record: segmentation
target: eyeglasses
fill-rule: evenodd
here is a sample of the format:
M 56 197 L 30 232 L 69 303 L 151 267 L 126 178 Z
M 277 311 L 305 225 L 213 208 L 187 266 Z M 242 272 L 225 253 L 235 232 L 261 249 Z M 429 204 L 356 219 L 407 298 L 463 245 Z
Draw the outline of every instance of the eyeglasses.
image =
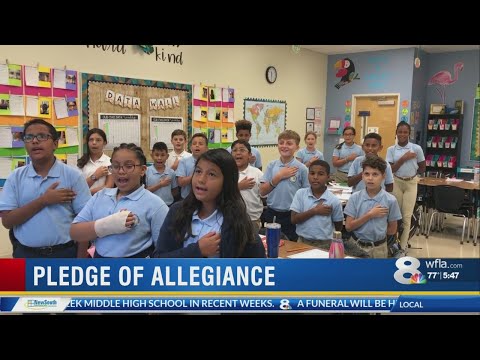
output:
M 233 149 L 232 152 L 233 153 L 247 153 L 248 151 L 248 149 L 244 148 L 235 148 L 237 149 Z
M 35 137 L 37 139 L 37 141 L 42 142 L 47 140 L 53 137 L 49 134 L 45 134 L 41 133 L 39 134 L 33 135 L 35 134 L 30 134 L 24 135 L 23 140 L 26 143 L 32 142 Z
M 123 165 L 113 164 L 108 167 L 108 168 L 110 172 L 114 173 L 118 173 L 122 168 L 125 173 L 130 173 L 134 172 L 136 166 L 144 166 L 140 164 L 125 164 Z

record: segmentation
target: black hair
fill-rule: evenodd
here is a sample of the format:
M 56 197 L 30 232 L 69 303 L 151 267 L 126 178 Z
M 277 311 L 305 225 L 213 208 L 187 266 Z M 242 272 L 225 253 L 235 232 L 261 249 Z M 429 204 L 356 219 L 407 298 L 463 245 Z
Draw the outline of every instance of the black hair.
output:
M 166 151 L 168 154 L 168 149 L 167 145 L 163 142 L 157 142 L 153 145 L 152 150 L 152 154 L 154 150 L 160 151 Z
M 369 139 L 376 139 L 379 143 L 381 146 L 382 140 L 382 136 L 377 133 L 367 133 L 369 134 L 365 135 L 364 140 Z
M 49 133 L 54 141 L 58 140 L 58 136 L 57 131 L 53 125 L 42 119 L 36 118 L 29 121 L 24 124 L 24 131 L 23 129 L 24 135 L 25 135 L 28 128 L 29 127 L 33 125 L 43 125 L 47 127 Z
M 146 165 L 147 161 L 142 148 L 133 143 L 121 143 L 119 146 L 114 148 L 112 154 L 112 160 L 114 155 L 117 151 L 126 149 L 131 151 L 134 152 L 141 165 Z M 146 175 L 143 175 L 140 182 L 143 185 L 147 184 L 146 183 Z
M 310 169 L 314 166 L 320 166 L 324 167 L 328 176 L 330 173 L 330 167 L 329 163 L 323 160 L 315 160 L 310 164 L 309 169 Z
M 404 126 L 406 126 L 408 128 L 409 132 L 410 135 L 411 131 L 411 127 L 410 124 L 404 121 L 402 121 L 398 123 L 396 128 L 396 132 L 398 131 L 399 127 Z
M 237 132 L 239 132 L 241 130 L 247 130 L 250 134 L 251 132 L 252 124 L 250 121 L 243 119 L 235 122 L 236 133 Z
M 90 149 L 88 145 L 90 137 L 92 134 L 96 134 L 100 135 L 103 139 L 106 144 L 107 142 L 107 138 L 106 134 L 102 129 L 96 128 L 91 128 L 93 129 L 89 129 L 86 135 L 86 141 L 87 145 L 86 148 L 86 152 L 82 157 L 77 160 L 77 167 L 81 169 L 85 166 L 90 158 Z
M 346 134 L 344 133 L 348 130 L 352 130 L 353 134 L 356 135 L 356 131 L 354 127 L 350 126 L 348 126 L 344 128 L 342 134 Z M 335 148 L 339 150 L 341 149 L 345 142 L 344 140 L 342 143 L 338 144 Z
M 371 155 L 373 156 L 366 157 L 362 164 L 362 168 L 364 171 L 366 166 L 367 166 L 374 169 L 378 169 L 384 175 L 387 167 L 387 164 L 385 160 L 375 155 Z
M 245 140 L 235 140 L 232 144 L 231 146 L 232 152 L 235 145 L 240 144 L 244 145 L 247 149 L 250 154 L 251 152 L 251 147 L 249 143 Z
M 212 149 L 200 155 L 195 164 L 195 168 L 200 161 L 205 160 L 211 162 L 219 167 L 223 175 L 223 183 L 222 190 L 217 199 L 217 208 L 223 215 L 224 219 L 222 231 L 226 225 L 232 227 L 233 233 L 233 237 L 229 238 L 222 238 L 222 257 L 235 258 L 241 256 L 246 245 L 255 242 L 253 226 L 249 216 L 238 186 L 239 175 L 237 166 L 235 161 L 231 154 L 225 149 Z M 181 208 L 176 214 L 172 227 L 177 241 L 181 243 L 187 238 L 192 236 L 192 217 L 194 212 L 201 209 L 202 204 L 195 196 L 192 189 L 187 197 L 183 201 Z

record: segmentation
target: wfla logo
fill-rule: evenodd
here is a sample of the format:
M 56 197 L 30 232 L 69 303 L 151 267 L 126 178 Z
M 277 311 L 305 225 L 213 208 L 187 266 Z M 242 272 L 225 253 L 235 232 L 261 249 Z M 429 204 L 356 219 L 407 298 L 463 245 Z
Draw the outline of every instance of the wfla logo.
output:
M 423 275 L 418 269 L 421 265 L 419 260 L 413 257 L 405 256 L 397 260 L 395 264 L 398 270 L 394 274 L 394 278 L 398 283 L 407 285 L 412 284 L 424 284 L 427 282 L 425 277 Z M 408 277 L 404 277 L 405 274 L 411 275 Z
M 290 304 L 289 305 L 289 300 L 287 299 L 281 299 L 280 302 L 279 308 L 282 310 L 291 310 L 292 308 Z

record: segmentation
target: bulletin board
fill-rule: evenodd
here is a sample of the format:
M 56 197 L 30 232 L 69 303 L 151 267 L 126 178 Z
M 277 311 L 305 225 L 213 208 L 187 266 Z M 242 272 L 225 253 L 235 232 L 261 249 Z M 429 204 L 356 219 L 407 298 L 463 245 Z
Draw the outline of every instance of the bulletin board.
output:
M 207 136 L 209 149 L 220 148 L 228 148 L 234 140 L 235 124 L 234 110 L 235 96 L 235 89 L 228 87 L 219 87 L 215 85 L 211 86 L 203 84 L 194 85 L 193 98 L 193 134 L 198 133 L 203 133 Z
M 480 98 L 474 99 L 473 117 L 472 128 L 472 132 L 470 158 L 471 161 L 480 161 Z
M 78 74 L 76 70 L 56 69 L 41 65 L 31 66 L 7 63 L 0 65 L 0 187 L 4 183 L 6 178 L 15 168 L 28 164 L 30 160 L 25 149 L 23 141 L 23 127 L 26 122 L 35 118 L 40 118 L 52 124 L 56 129 L 59 136 L 59 144 L 54 156 L 70 165 L 76 167 L 79 150 L 79 139 L 78 128 L 79 124 L 78 99 L 78 90 L 77 86 Z
M 162 123 L 167 125 L 169 120 L 175 121 L 181 118 L 183 122 L 182 128 L 188 134 L 188 141 L 191 137 L 192 121 L 191 103 L 192 99 L 192 86 L 188 84 L 181 84 L 168 82 L 126 78 L 122 77 L 82 73 L 82 125 L 84 134 L 91 128 L 99 127 L 99 123 L 105 125 L 105 118 L 112 119 L 110 124 L 114 124 L 116 113 L 120 120 L 125 122 L 125 131 L 136 131 L 136 126 L 139 121 L 139 134 L 140 144 L 148 160 L 151 161 L 150 150 L 153 145 L 152 140 L 156 138 L 154 133 L 150 134 L 151 125 Z M 170 135 L 173 130 L 166 125 L 164 128 L 157 128 L 157 136 L 170 146 Z M 107 138 L 112 139 L 113 129 L 103 129 L 107 134 Z M 107 148 L 104 152 L 110 155 L 112 151 Z M 131 139 L 135 139 L 136 135 L 132 134 Z M 163 140 L 168 138 L 168 142 Z

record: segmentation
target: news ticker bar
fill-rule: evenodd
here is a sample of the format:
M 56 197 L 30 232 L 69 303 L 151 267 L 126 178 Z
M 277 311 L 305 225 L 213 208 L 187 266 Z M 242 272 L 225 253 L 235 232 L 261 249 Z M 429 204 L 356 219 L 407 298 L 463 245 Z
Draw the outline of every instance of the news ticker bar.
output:
M 392 313 L 413 312 L 420 313 L 433 312 L 437 313 L 448 312 L 480 312 L 480 296 L 401 296 L 395 297 L 250 297 L 103 297 L 6 297 L 0 298 L 0 312 L 46 312 L 50 313 L 57 312 L 139 312 L 180 313 L 213 312 L 229 313 L 244 312 L 301 312 L 305 313 L 314 312 L 381 312 Z
M 413 257 L 403 257 L 398 259 L 92 259 L 0 259 L 0 295 L 22 295 L 10 292 L 98 292 L 101 297 L 103 292 L 213 292 L 215 296 L 220 292 L 325 292 L 366 291 L 403 293 L 412 292 L 473 292 L 467 295 L 477 295 L 480 288 L 480 259 L 417 259 Z

